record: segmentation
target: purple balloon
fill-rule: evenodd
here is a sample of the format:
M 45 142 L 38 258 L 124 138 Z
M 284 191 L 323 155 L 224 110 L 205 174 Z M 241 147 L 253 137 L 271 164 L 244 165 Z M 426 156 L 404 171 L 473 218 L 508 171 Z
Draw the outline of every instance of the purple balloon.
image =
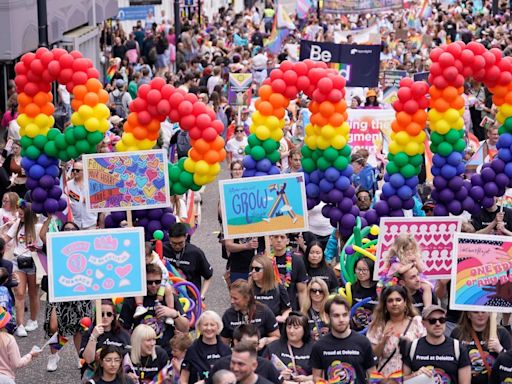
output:
M 162 215 L 163 215 L 163 210 L 161 209 L 151 209 L 150 211 L 149 209 L 147 216 L 149 220 L 160 220 Z
M 330 217 L 330 210 L 334 207 L 332 206 L 333 205 L 327 204 L 323 206 L 321 210 L 322 215 L 327 218 Z
M 371 209 L 365 212 L 364 213 L 364 217 L 367 221 L 369 226 L 370 225 L 377 224 L 377 223 L 379 220 L 379 215 L 378 215 L 376 210 L 375 209 Z
M 343 192 L 335 188 L 334 188 L 328 193 L 329 197 L 329 200 L 334 203 L 336 203 L 340 202 L 343 198 L 344 197 Z
M 53 214 L 58 211 L 59 208 L 59 204 L 57 200 L 50 198 L 48 198 L 44 203 L 44 209 L 47 213 L 52 214 Z
M 462 208 L 466 211 L 470 212 L 472 211 L 475 204 L 473 200 L 469 197 L 468 197 L 462 201 Z
M 319 202 L 316 200 L 312 198 L 308 197 L 307 200 L 307 209 L 310 210 L 314 208 Z
M 149 219 L 146 217 L 142 218 L 137 221 L 137 226 L 147 227 L 149 222 Z
M 355 196 L 355 189 L 351 184 L 348 189 L 344 191 L 344 196 L 349 198 L 353 198 L 351 197 Z
M 351 177 L 353 173 L 353 168 L 351 164 L 349 164 L 345 170 L 341 172 L 342 176 L 347 176 L 345 177 L 351 178 Z
M 445 164 L 441 169 L 441 174 L 444 178 L 449 179 L 450 179 L 456 176 L 457 174 L 457 168 L 449 164 Z
M 34 211 L 36 213 L 44 213 L 44 207 L 43 203 L 37 202 L 32 202 L 31 209 L 32 207 L 32 211 Z
M 48 195 L 47 191 L 42 188 L 38 187 L 36 187 L 33 191 L 32 189 L 31 195 L 30 195 L 33 202 L 37 202 L 44 203 L 48 197 Z
M 463 188 L 463 179 L 460 177 L 459 176 L 452 178 L 448 183 L 448 187 L 453 191 L 455 192 Z
M 377 202 L 374 207 L 378 217 L 383 217 L 388 215 L 389 211 L 389 207 L 387 202 L 382 200 L 378 202 Z
M 271 161 L 268 159 L 265 158 L 257 162 L 256 167 L 257 170 L 264 172 L 269 172 L 272 165 Z
M 148 232 L 150 233 L 154 233 L 154 231 L 159 230 L 163 229 L 162 228 L 161 222 L 158 220 L 151 220 L 147 225 Z
M 169 228 L 176 223 L 176 217 L 171 213 L 167 213 L 164 213 L 161 218 L 162 227 L 167 229 Z
M 471 178 L 471 184 L 474 186 L 483 186 L 484 184 L 483 180 L 482 179 L 480 174 L 474 174 Z
M 454 198 L 454 193 L 449 189 L 445 189 L 440 191 L 439 192 L 439 200 L 446 204 L 447 204 L 453 200 Z
M 120 211 L 115 211 L 110 214 L 115 221 L 119 223 L 124 220 L 126 220 L 126 212 Z
M 447 161 L 447 163 L 453 166 L 457 166 L 462 160 L 462 155 L 458 152 L 453 152 L 448 156 Z
M 112 217 L 111 215 L 107 215 L 105 219 L 105 228 L 115 228 L 117 227 L 117 223 L 115 221 Z
M 396 189 L 389 183 L 385 183 L 382 188 L 382 193 L 384 196 L 389 197 L 395 195 L 396 195 Z
M 411 198 L 413 194 L 411 188 L 406 185 L 404 185 L 398 189 L 397 194 L 398 197 L 403 200 L 407 200 Z
M 394 210 L 390 211 L 389 216 L 392 217 L 403 217 L 404 215 L 404 213 L 402 209 L 396 209 L 398 210 Z
M 469 194 L 467 189 L 466 188 L 462 188 L 456 192 L 454 197 L 455 199 L 456 200 L 461 202 L 462 201 L 467 198 L 468 194 Z
M 451 213 L 455 215 L 459 215 L 462 213 L 463 209 L 462 210 L 462 205 L 459 201 L 455 200 L 453 200 L 448 204 L 448 208 Z
M 498 187 L 495 182 L 491 181 L 492 182 L 487 182 L 484 186 L 484 191 L 486 196 L 489 197 L 493 197 L 498 195 Z
M 419 178 L 416 176 L 414 176 L 407 179 L 406 178 L 405 184 L 411 188 L 416 188 L 419 183 Z
M 397 210 L 402 208 L 402 200 L 397 196 L 390 196 L 387 202 L 389 206 L 390 210 Z
M 39 186 L 41 184 L 38 181 L 29 177 L 27 177 L 26 183 L 25 185 L 27 189 L 32 190 Z
M 48 196 L 57 200 L 59 200 L 60 199 L 62 195 L 62 191 L 60 187 L 54 186 L 48 191 Z
M 147 209 L 143 209 L 141 210 L 134 210 L 132 213 L 132 218 L 135 220 L 141 219 L 148 216 L 148 211 Z
M 52 177 L 48 175 L 44 175 L 39 179 L 39 183 L 41 186 L 42 187 L 46 189 L 49 189 L 55 185 L 55 178 Z
M 350 214 L 345 214 L 342 218 L 340 222 L 341 227 L 346 229 L 350 229 L 352 231 L 356 224 L 356 218 L 354 215 Z
M 360 215 L 360 211 L 358 207 L 356 206 L 358 205 L 353 205 L 351 209 L 350 214 L 354 215 L 352 216 L 358 217 Z
M 484 208 L 489 208 L 493 206 L 494 202 L 494 198 L 493 197 L 489 197 L 485 196 L 481 201 L 481 206 Z
M 484 198 L 485 194 L 485 193 L 482 187 L 480 186 L 474 186 L 470 189 L 469 194 L 473 200 L 478 201 L 482 200 Z
M 332 207 L 332 209 L 330 209 L 329 214 L 330 219 L 336 222 L 339 222 L 343 216 L 343 212 L 338 208 L 336 207 Z
M 319 196 L 320 190 L 317 184 L 310 183 L 306 185 L 306 195 L 309 197 L 315 198 Z
M 402 202 L 402 208 L 408 210 L 413 209 L 415 204 L 414 199 L 410 198 Z
M 67 204 L 68 205 L 66 200 L 62 198 L 61 198 L 59 199 L 58 200 L 58 211 L 63 211 L 67 208 Z
M 442 204 L 436 204 L 436 205 L 433 212 L 435 216 L 448 216 L 449 212 L 447 208 Z
M 281 173 L 280 169 L 276 166 L 274 165 L 273 164 L 268 172 L 269 175 L 276 175 Z
M 317 169 L 310 174 L 310 181 L 313 183 L 318 185 L 323 178 L 323 173 Z
M 339 209 L 345 213 L 347 213 L 351 211 L 353 204 L 352 198 L 344 197 L 341 202 L 340 201 L 338 205 Z
M 442 156 L 438 154 L 435 154 L 432 159 L 432 162 L 434 166 L 440 168 L 446 164 L 446 159 Z
M 437 189 L 442 189 L 446 188 L 448 183 L 446 179 L 444 177 L 440 176 L 439 177 L 435 177 L 433 181 L 434 187 Z
M 256 171 L 254 175 L 255 176 L 267 176 L 268 174 L 266 172 Z
M 503 149 L 499 149 L 497 158 L 494 159 L 500 158 L 498 159 L 502 160 L 505 163 L 510 163 L 508 162 L 512 161 L 512 151 L 508 148 L 501 148 Z
M 491 164 L 492 169 L 497 173 L 501 173 L 504 171 L 505 163 L 503 160 L 498 157 L 495 157 Z
M 483 181 L 483 182 L 487 183 L 492 181 L 495 179 L 496 175 L 492 168 L 488 167 L 484 169 L 482 169 L 481 173 L 481 177 Z
M 21 166 L 26 170 L 30 169 L 36 162 L 27 157 L 23 157 L 21 161 Z
M 502 173 L 499 173 L 496 175 L 495 182 L 500 188 L 505 188 L 508 184 L 510 181 L 506 174 Z

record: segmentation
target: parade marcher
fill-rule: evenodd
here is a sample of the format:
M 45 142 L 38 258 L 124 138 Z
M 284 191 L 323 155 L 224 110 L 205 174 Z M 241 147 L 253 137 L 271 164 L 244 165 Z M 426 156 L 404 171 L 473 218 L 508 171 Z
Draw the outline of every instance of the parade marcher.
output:
M 336 292 L 339 286 L 334 270 L 326 262 L 324 256 L 324 252 L 322 248 L 322 244 L 318 241 L 309 242 L 304 257 L 304 263 L 306 267 L 306 271 L 309 277 L 319 277 L 325 281 L 328 286 L 330 292 Z
M 301 313 L 308 317 L 308 321 L 313 341 L 317 340 L 322 336 L 328 333 L 329 329 L 329 318 L 325 311 L 325 305 L 329 297 L 329 293 L 327 285 L 324 280 L 319 277 L 312 277 L 308 284 L 308 293 L 306 301 L 301 308 Z

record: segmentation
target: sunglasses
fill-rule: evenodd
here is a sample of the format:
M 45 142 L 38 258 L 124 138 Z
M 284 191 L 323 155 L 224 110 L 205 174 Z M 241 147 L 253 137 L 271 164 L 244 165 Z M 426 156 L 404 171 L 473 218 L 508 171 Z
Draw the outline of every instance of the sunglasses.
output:
M 161 280 L 147 280 L 147 285 L 157 285 L 161 284 Z
M 78 173 L 83 170 L 81 169 L 74 169 L 74 167 L 71 171 L 75 173 Z
M 369 201 L 370 199 L 370 197 L 366 196 L 361 196 L 363 197 L 358 197 L 358 201 Z
M 235 130 L 235 133 L 242 133 L 245 131 L 241 130 Z
M 264 269 L 261 267 L 253 267 L 255 266 L 251 267 L 251 270 L 258 273 L 259 272 L 260 272 Z
M 114 313 L 112 312 L 103 312 L 101 313 L 102 317 L 113 317 Z
M 323 294 L 323 290 L 322 289 L 318 289 L 312 288 L 311 290 L 310 288 L 310 293 L 317 294 Z
M 432 325 L 436 324 L 438 321 L 441 324 L 445 324 L 446 320 L 446 318 L 442 317 L 440 318 L 433 318 L 427 319 L 428 323 Z

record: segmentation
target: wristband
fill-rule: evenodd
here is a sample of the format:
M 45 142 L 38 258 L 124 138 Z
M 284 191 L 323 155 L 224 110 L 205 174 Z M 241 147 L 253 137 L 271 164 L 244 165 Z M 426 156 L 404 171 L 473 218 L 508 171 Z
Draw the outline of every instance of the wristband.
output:
M 89 339 L 89 341 L 97 342 L 97 338 L 95 336 L 91 335 Z

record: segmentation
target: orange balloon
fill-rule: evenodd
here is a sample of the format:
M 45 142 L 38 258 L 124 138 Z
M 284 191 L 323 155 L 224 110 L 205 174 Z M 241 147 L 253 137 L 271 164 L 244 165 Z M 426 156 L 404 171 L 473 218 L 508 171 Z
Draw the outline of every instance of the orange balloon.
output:
M 30 103 L 25 107 L 24 112 L 26 115 L 32 118 L 35 118 L 41 111 L 38 105 L 34 103 Z
M 334 104 L 329 101 L 325 101 L 320 104 L 320 109 L 319 107 L 320 112 L 324 117 L 328 118 L 333 114 L 335 113 L 335 108 Z
M 437 99 L 441 97 L 442 97 L 442 90 L 440 90 L 436 87 L 435 86 L 431 86 L 429 90 L 429 92 L 431 96 L 431 98 Z
M 415 112 L 416 113 L 412 116 L 412 120 L 417 123 L 421 125 L 425 125 L 425 123 L 428 117 L 427 113 L 425 110 L 419 109 L 419 110 Z
M 286 111 L 285 108 L 284 108 L 280 107 L 282 108 L 277 108 L 273 110 L 273 114 L 279 119 L 283 119 L 285 115 Z
M 18 102 L 19 106 L 23 106 L 27 105 L 32 102 L 32 98 L 25 93 L 23 92 L 19 94 L 18 95 Z
M 452 101 L 453 100 L 459 95 L 457 90 L 455 87 L 449 86 L 442 91 L 443 97 L 445 99 L 448 101 Z
M 459 96 L 452 102 L 451 102 L 450 106 L 453 108 L 458 110 L 464 108 L 465 104 L 464 100 L 463 98 Z
M 343 116 L 344 121 L 347 121 L 348 119 L 348 114 L 349 113 L 345 112 L 344 111 Z
M 77 111 L 83 104 L 82 100 L 74 99 L 72 100 L 71 101 L 71 106 L 74 111 Z
M 334 127 L 338 127 L 342 125 L 344 122 L 343 115 L 340 113 L 333 113 L 329 118 L 329 124 Z
M 269 102 L 273 105 L 274 108 L 285 107 L 289 104 L 289 100 L 283 95 L 278 93 L 272 93 L 269 98 Z
M 495 94 L 492 98 L 493 102 L 496 106 L 500 106 L 504 104 L 505 103 L 505 99 L 504 97 L 500 97 L 496 95 Z
M 433 108 L 440 112 L 444 112 L 449 109 L 450 105 L 446 100 L 442 98 L 435 99 L 432 105 L 432 99 L 431 102 L 431 108 Z
M 321 114 L 317 114 L 317 125 L 319 125 L 321 127 L 326 126 L 329 122 L 328 118 L 325 117 Z
M 97 93 L 102 89 L 102 85 L 100 81 L 98 79 L 94 78 L 89 78 L 91 79 L 88 79 L 85 85 L 87 89 L 91 92 Z
M 315 101 L 313 101 L 309 104 L 309 108 L 312 114 L 320 112 L 319 111 L 319 103 Z
M 146 127 L 147 130 L 151 132 L 159 132 L 160 128 L 160 121 L 157 119 L 153 118 L 150 122 Z
M 508 87 L 503 85 L 497 85 L 497 86 L 491 89 L 489 89 L 494 95 L 502 98 L 503 97 L 508 93 Z
M 203 158 L 207 163 L 212 164 L 219 162 L 219 152 L 213 150 L 209 150 L 209 151 L 205 153 Z
M 159 132 L 148 132 L 146 138 L 152 141 L 154 141 L 158 140 L 159 136 Z
M 214 141 L 213 141 L 209 143 L 210 147 L 212 150 L 216 150 L 218 151 L 224 148 L 225 143 L 222 137 L 221 136 L 217 136 Z
M 129 124 L 131 123 L 127 121 L 126 121 L 123 126 L 123 131 L 126 132 L 133 132 L 134 127 L 136 127 L 136 125 Z
M 47 103 L 42 107 L 40 108 L 41 112 L 48 116 L 53 115 L 53 114 L 55 111 L 54 105 L 51 103 Z M 74 101 L 73 99 L 72 103 Z
M 78 85 L 73 88 L 73 94 L 76 100 L 77 99 L 81 100 L 84 98 L 88 91 L 86 86 L 84 85 Z
M 206 141 L 202 138 L 190 142 L 192 146 L 192 147 L 196 149 L 199 153 L 203 154 L 207 153 L 210 149 L 210 143 Z
M 202 154 L 198 152 L 196 148 L 191 148 L 189 152 L 189 157 L 193 159 L 192 160 L 196 161 L 196 162 L 202 159 Z
M 403 129 L 398 123 L 396 120 L 393 120 L 391 124 L 391 129 L 392 127 L 393 132 L 397 133 L 403 131 Z
M 48 102 L 47 98 L 47 94 L 43 92 L 38 92 L 34 97 L 32 101 L 40 107 L 44 105 Z
M 148 132 L 143 128 L 139 126 L 139 127 L 134 128 L 132 132 L 134 136 L 137 140 L 143 140 L 147 138 L 148 136 Z
M 417 123 L 413 122 L 407 126 L 406 131 L 410 136 L 415 136 L 419 135 L 422 130 L 423 130 L 423 126 Z
M 505 102 L 508 104 L 512 104 L 512 92 L 510 91 L 506 94 L 505 98 Z
M 259 94 L 260 98 L 264 101 L 269 100 L 269 99 L 273 92 L 272 89 L 273 88 L 269 85 L 262 85 L 259 90 Z
M 97 94 L 93 92 L 87 92 L 84 97 L 83 99 L 84 103 L 85 104 L 91 107 L 92 107 L 96 106 L 99 102 L 99 99 L 98 94 Z
M 341 100 L 335 104 L 335 108 L 336 112 L 340 113 L 344 113 L 346 111 L 347 105 L 345 101 L 346 100 Z
M 98 94 L 99 94 L 99 102 L 103 104 L 107 104 L 109 100 L 109 96 L 108 92 L 104 90 L 100 90 Z
M 131 113 L 128 115 L 127 122 L 134 126 L 138 124 L 137 114 L 135 113 Z
M 405 126 L 411 122 L 412 118 L 409 114 L 403 111 L 396 113 L 396 118 L 397 122 L 401 125 Z
M 259 104 L 258 109 L 262 115 L 269 116 L 273 114 L 273 107 L 271 103 L 267 101 L 261 101 Z
M 219 162 L 221 162 L 225 160 L 227 154 L 224 148 L 222 148 L 219 152 Z

